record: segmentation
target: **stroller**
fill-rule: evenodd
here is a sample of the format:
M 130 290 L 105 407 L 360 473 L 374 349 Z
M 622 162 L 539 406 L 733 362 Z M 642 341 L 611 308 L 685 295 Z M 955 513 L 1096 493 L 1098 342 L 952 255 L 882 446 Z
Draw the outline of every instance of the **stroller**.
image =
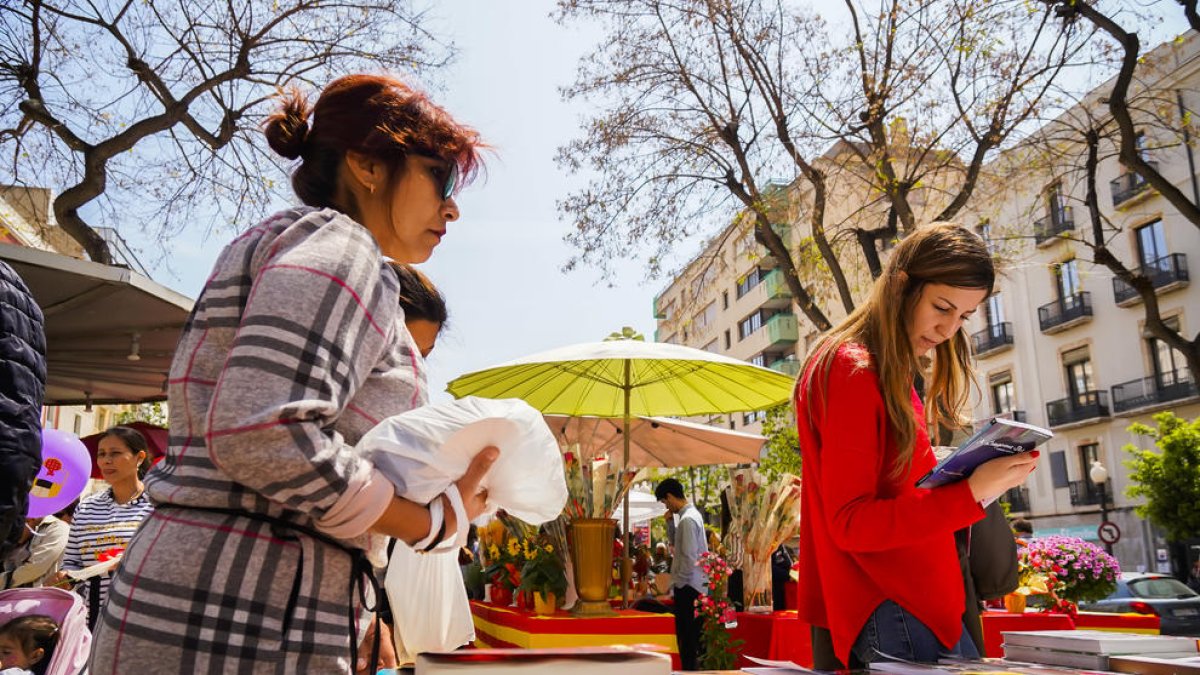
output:
M 18 617 L 37 614 L 48 616 L 59 624 L 59 640 L 44 671 L 46 675 L 76 675 L 85 671 L 90 650 L 91 634 L 87 626 L 87 610 L 81 597 L 71 592 L 54 588 L 21 588 L 0 591 L 0 625 Z

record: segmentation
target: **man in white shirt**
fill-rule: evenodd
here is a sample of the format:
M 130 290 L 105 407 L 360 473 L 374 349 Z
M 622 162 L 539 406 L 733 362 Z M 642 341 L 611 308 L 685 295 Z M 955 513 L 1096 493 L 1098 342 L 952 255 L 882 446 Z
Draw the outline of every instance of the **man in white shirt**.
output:
M 707 579 L 697 565 L 700 556 L 708 551 L 703 522 L 700 512 L 685 499 L 682 484 L 677 479 L 669 478 L 659 483 L 655 490 L 656 499 L 666 507 L 668 513 L 678 516 L 674 538 L 674 553 L 670 569 L 673 593 L 676 635 L 683 670 L 697 670 L 701 624 L 695 615 L 695 602 L 707 589 Z

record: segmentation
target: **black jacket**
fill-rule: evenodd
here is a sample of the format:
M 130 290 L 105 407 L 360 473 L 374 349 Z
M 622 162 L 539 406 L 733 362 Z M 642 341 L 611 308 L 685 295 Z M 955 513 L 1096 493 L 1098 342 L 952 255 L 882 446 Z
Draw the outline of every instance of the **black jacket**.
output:
M 17 544 L 27 511 L 28 495 L 41 464 L 41 430 L 40 421 L 46 378 L 45 341 L 42 313 L 25 284 L 12 268 L 0 260 L 0 557 Z

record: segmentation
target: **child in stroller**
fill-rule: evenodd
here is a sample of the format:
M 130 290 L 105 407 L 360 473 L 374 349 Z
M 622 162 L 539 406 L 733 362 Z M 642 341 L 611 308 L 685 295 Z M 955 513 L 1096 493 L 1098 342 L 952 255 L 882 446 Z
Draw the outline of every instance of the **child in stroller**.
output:
M 42 615 L 26 615 L 11 620 L 0 626 L 0 670 L 0 675 L 44 675 L 45 667 L 51 659 L 58 640 L 58 624 L 49 617 Z
M 50 625 L 54 626 L 54 644 L 39 643 L 27 644 L 23 638 L 17 638 L 18 645 L 27 656 L 35 656 L 41 648 L 41 658 L 19 667 L 16 673 L 32 672 L 36 675 L 75 675 L 85 670 L 92 636 L 87 628 L 87 610 L 81 597 L 64 590 L 52 588 L 22 588 L 0 591 L 0 635 L 20 636 L 28 632 L 43 634 Z M 4 660 L 0 668 L 8 669 L 19 663 Z M 8 641 L 0 637 L 0 645 Z M 0 670 L 4 675 L 8 675 L 8 670 Z M 39 625 L 40 629 L 29 631 Z

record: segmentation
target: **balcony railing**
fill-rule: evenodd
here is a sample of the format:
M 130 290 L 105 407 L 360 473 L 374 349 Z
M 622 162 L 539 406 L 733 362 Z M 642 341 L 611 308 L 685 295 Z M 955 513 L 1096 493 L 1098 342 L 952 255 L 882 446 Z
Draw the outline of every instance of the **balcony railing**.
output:
M 1112 194 L 1112 200 L 1114 208 L 1131 199 L 1149 188 L 1148 182 L 1139 174 L 1131 170 L 1110 181 L 1110 190 Z M 1150 166 L 1157 169 L 1157 162 L 1149 161 Z
M 1041 244 L 1065 232 L 1075 229 L 1072 207 L 1066 206 L 1053 211 L 1048 215 L 1035 222 L 1034 231 L 1036 244 Z
M 1101 505 L 1101 488 L 1090 480 L 1069 481 L 1070 500 L 1072 505 L 1076 506 L 1095 505 Z M 1105 483 L 1104 494 L 1106 501 L 1111 505 L 1114 496 L 1111 479 Z
M 775 304 L 782 303 L 790 305 L 792 295 L 782 271 L 778 269 L 773 269 L 765 275 L 762 282 L 764 286 L 768 304 Z
M 1178 369 L 1152 376 L 1118 384 L 1111 388 L 1113 408 L 1114 412 L 1122 412 L 1197 396 L 1199 392 L 1189 370 Z
M 1089 292 L 1080 292 L 1062 297 L 1055 301 L 1042 306 L 1038 308 L 1039 323 L 1042 332 L 1056 332 L 1056 329 L 1065 329 L 1068 324 L 1073 325 L 1083 319 L 1092 316 L 1092 310 Z
M 769 364 L 769 368 L 793 377 L 798 376 L 801 365 L 800 361 L 793 359 L 780 359 Z
M 1011 322 L 1004 322 L 990 325 L 982 331 L 977 332 L 972 335 L 972 339 L 975 355 L 981 356 L 1013 344 L 1013 338 Z
M 1022 487 L 1017 487 L 1008 490 L 1000 497 L 1000 501 L 1005 502 L 1009 505 L 1011 511 L 1030 511 L 1029 493 L 1028 488 Z
M 1046 406 L 1049 426 L 1054 427 L 1109 416 L 1108 397 L 1108 392 L 1102 391 L 1088 391 L 1077 395 L 1048 402 Z
M 765 326 L 768 332 L 768 345 L 775 345 L 783 343 L 795 343 L 798 339 L 798 325 L 795 315 L 789 312 L 774 315 L 767 321 Z
M 1161 257 L 1142 265 L 1138 270 L 1140 274 L 1149 278 L 1152 285 L 1156 290 L 1173 284 L 1189 282 L 1189 277 L 1186 259 L 1186 255 L 1182 253 L 1177 253 Z M 1113 277 L 1113 287 L 1115 302 L 1121 304 L 1136 299 L 1140 299 L 1140 295 L 1135 288 L 1119 278 Z

